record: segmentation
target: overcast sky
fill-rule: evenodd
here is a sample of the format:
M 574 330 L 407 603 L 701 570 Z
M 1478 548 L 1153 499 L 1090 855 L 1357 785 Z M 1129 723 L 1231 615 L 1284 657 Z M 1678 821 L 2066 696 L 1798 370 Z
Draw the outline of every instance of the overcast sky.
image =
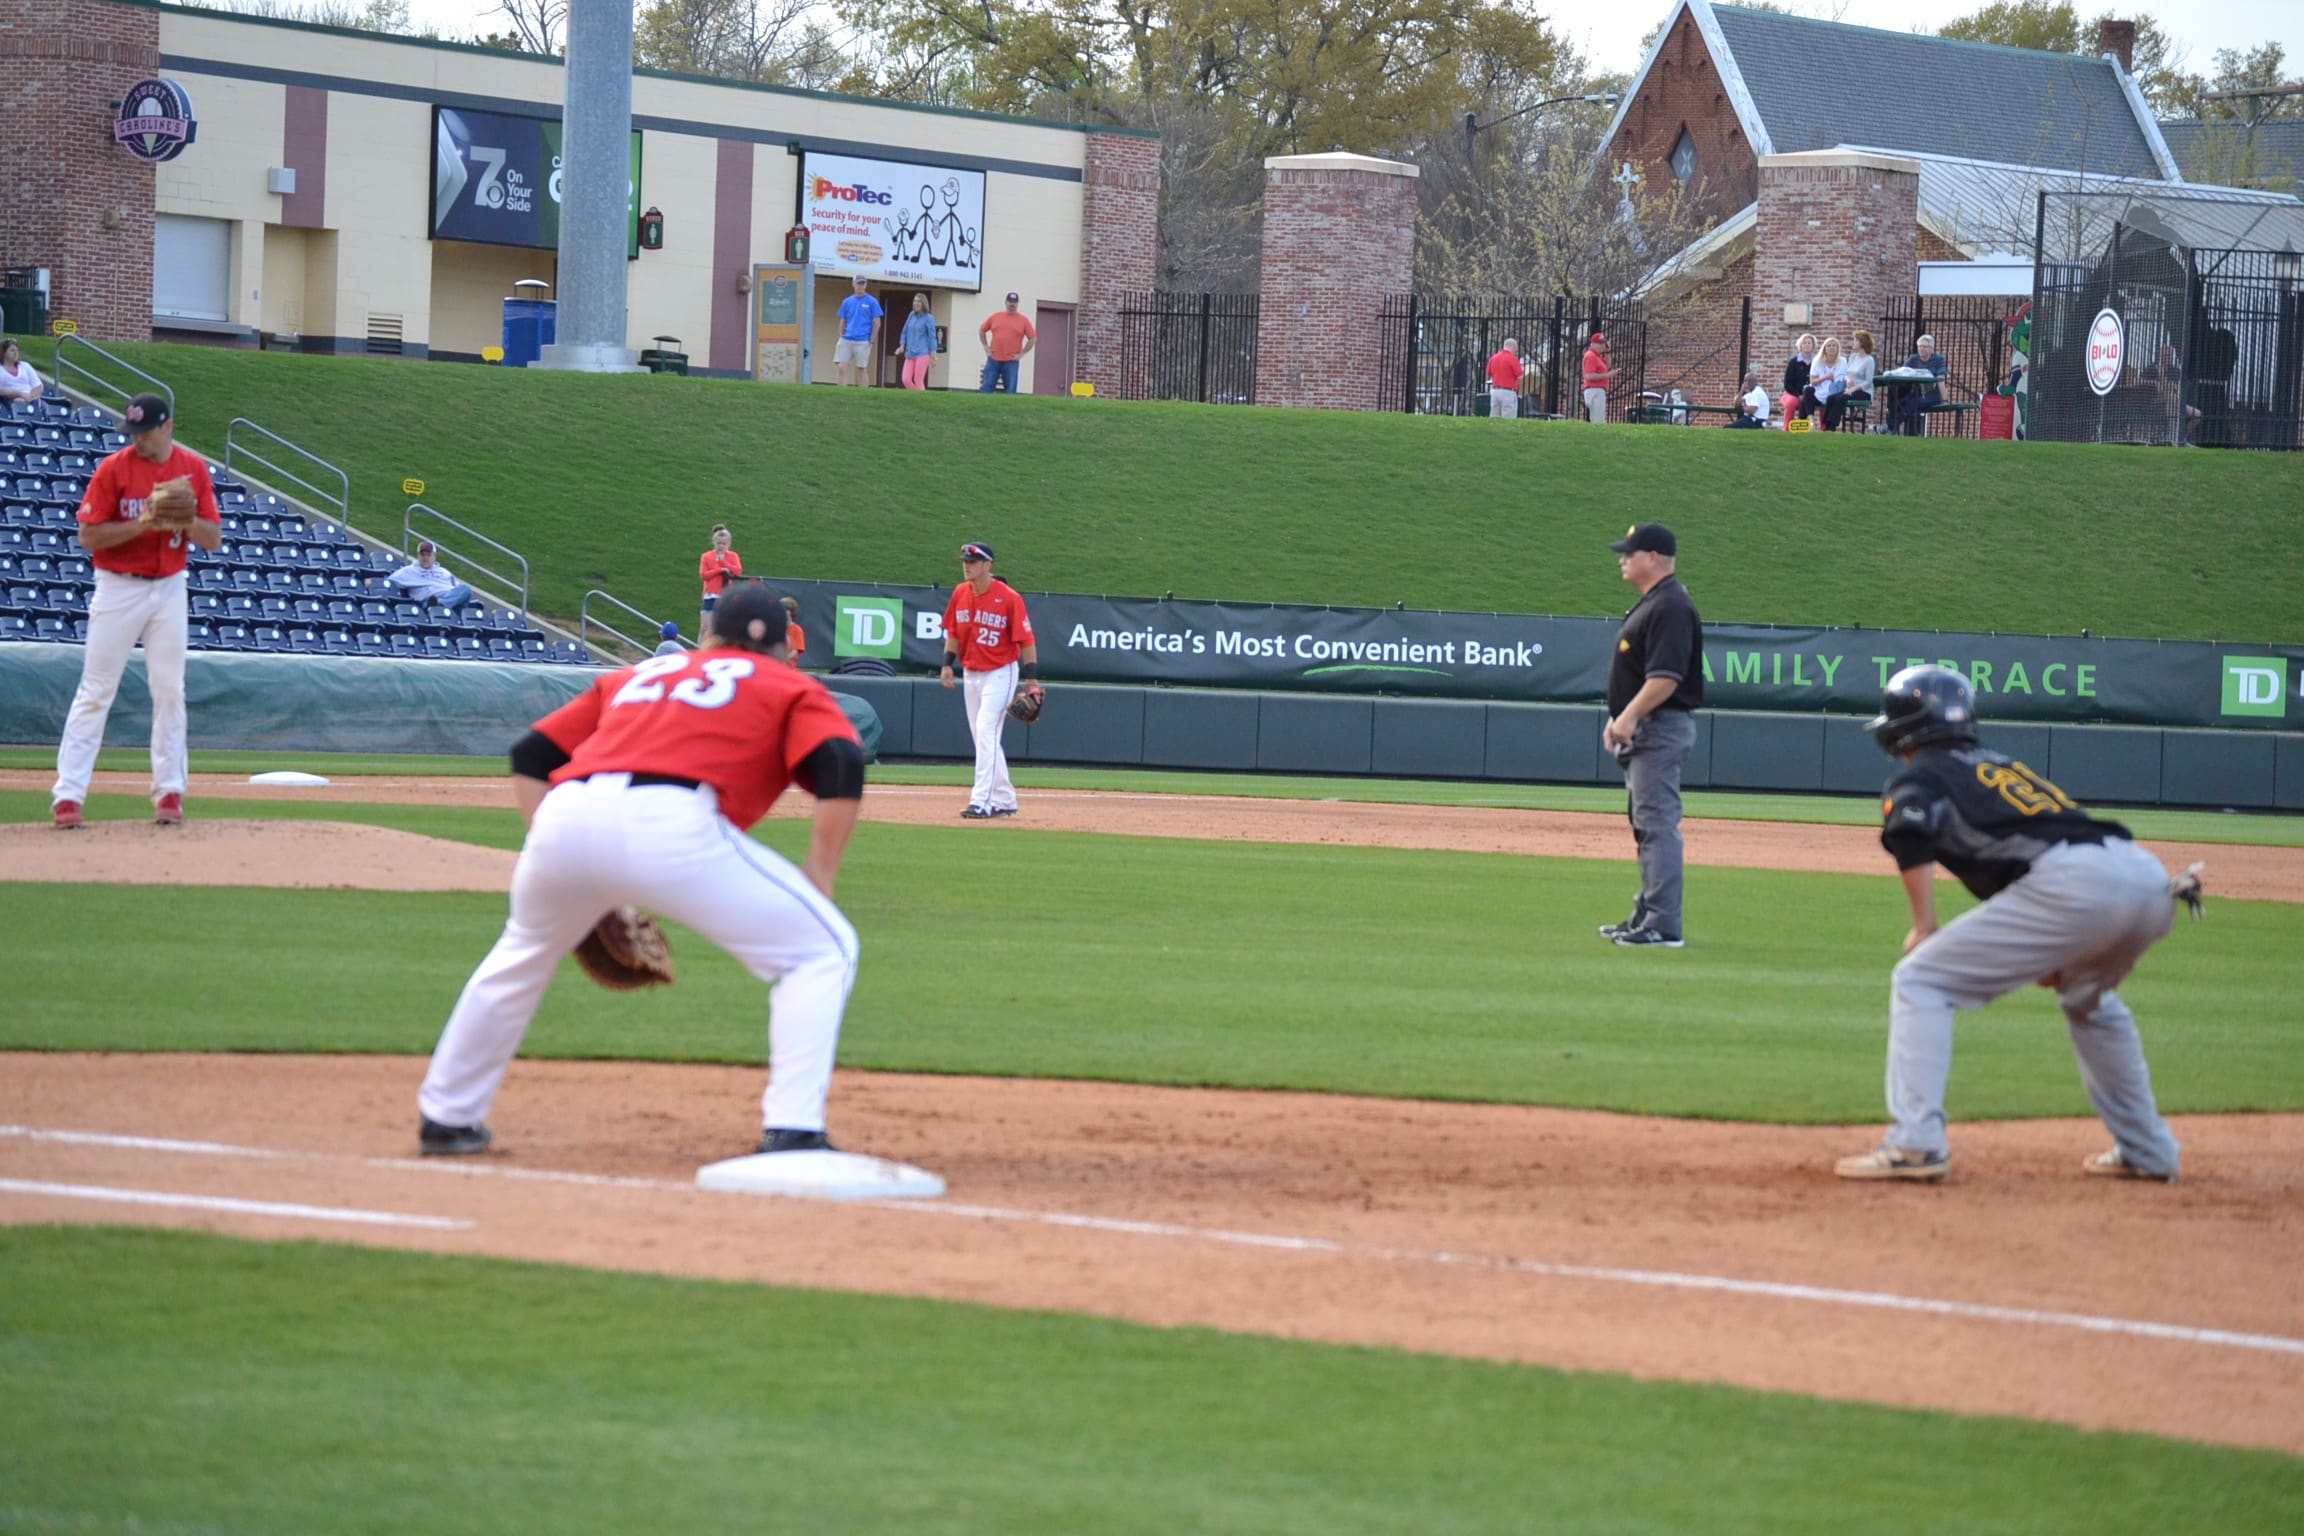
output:
M 2279 41 L 2286 48 L 2289 77 L 2304 74 L 2304 0 L 2149 0 L 2121 11 L 2153 13 L 2187 53 L 2185 68 L 2206 75 L 2218 48 L 2249 48 L 2266 41 Z M 1599 68 L 1630 71 L 1639 65 L 1638 40 L 1668 12 L 1672 0 L 1618 0 L 1605 4 L 1573 3 L 1569 0 L 1535 0 L 1538 11 L 1547 14 L 1555 28 L 1584 49 Z M 1915 30 L 1920 17 L 1948 19 L 1980 10 L 1982 0 L 1783 0 L 1789 9 L 1847 23 L 1904 31 Z M 435 25 L 443 36 L 457 40 L 506 27 L 491 17 L 492 0 L 410 0 L 412 15 L 419 25 Z M 2078 9 L 2086 16 L 2112 7 L 2116 0 L 2079 0 Z

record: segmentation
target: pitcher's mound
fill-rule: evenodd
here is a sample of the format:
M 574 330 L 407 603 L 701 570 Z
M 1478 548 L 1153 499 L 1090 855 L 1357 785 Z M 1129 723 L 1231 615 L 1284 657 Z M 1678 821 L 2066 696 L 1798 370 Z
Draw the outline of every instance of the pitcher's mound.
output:
M 320 821 L 200 819 L 196 816 L 181 826 L 162 827 L 143 820 L 91 822 L 70 833 L 39 824 L 0 826 L 0 881 L 101 882 L 115 884 L 226 885 L 395 891 L 508 891 L 516 854 L 381 827 Z

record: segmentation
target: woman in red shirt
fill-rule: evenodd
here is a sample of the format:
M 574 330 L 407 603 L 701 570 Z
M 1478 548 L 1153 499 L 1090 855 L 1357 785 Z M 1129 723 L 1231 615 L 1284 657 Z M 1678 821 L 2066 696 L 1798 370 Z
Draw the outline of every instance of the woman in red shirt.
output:
M 698 633 L 703 634 L 710 629 L 710 617 L 728 582 L 743 575 L 742 558 L 731 548 L 731 535 L 726 525 L 715 525 L 711 533 L 712 547 L 701 555 L 699 572 L 702 585 L 701 614 Z

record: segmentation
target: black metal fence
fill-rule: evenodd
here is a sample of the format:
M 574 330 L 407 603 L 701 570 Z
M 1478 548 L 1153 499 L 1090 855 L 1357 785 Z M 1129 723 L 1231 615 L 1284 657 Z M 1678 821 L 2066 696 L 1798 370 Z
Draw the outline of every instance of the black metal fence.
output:
M 1639 405 L 1646 371 L 1647 321 L 1638 308 L 1611 307 L 1594 298 L 1579 312 L 1565 296 L 1531 299 L 1405 294 L 1386 299 L 1380 313 L 1379 398 L 1384 409 L 1416 414 L 1465 416 L 1487 413 L 1486 364 L 1508 338 L 1519 341 L 1525 370 L 1522 416 L 1581 416 L 1581 359 L 1588 337 L 1597 330 L 1608 334 L 1617 379 L 1610 389 L 1609 417 L 1622 421 Z
M 1157 291 L 1129 295 L 1122 301 L 1121 398 L 1175 400 L 1229 404 L 1254 403 L 1260 295 L 1256 293 L 1198 293 Z

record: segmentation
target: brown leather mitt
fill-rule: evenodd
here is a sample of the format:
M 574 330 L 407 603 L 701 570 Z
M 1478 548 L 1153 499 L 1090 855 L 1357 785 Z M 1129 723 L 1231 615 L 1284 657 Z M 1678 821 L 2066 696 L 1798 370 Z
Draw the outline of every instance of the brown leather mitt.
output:
M 650 916 L 627 904 L 604 915 L 573 951 L 575 959 L 596 983 L 611 990 L 630 990 L 673 982 L 675 978 L 668 938 Z
M 1037 683 L 1027 683 L 1017 691 L 1007 709 L 1009 716 L 1023 723 L 1030 724 L 1040 716 L 1044 704 L 1045 692 Z
M 198 498 L 188 477 L 177 477 L 157 483 L 146 499 L 141 517 L 143 522 L 153 527 L 178 531 L 187 528 L 197 519 Z

